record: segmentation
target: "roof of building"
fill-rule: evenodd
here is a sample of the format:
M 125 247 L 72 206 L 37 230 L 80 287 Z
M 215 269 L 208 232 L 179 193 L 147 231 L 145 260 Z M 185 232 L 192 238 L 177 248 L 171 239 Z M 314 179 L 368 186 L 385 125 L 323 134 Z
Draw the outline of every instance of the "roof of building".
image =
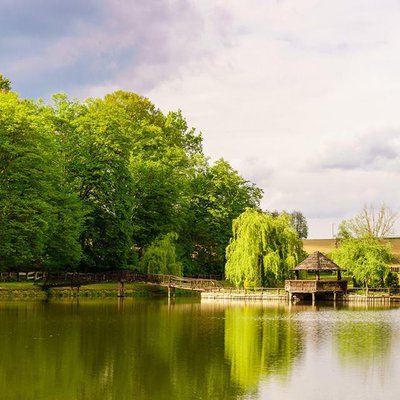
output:
M 327 257 L 322 253 L 318 251 L 313 253 L 293 269 L 293 271 L 299 270 L 318 271 L 334 271 L 343 270 L 334 262 Z

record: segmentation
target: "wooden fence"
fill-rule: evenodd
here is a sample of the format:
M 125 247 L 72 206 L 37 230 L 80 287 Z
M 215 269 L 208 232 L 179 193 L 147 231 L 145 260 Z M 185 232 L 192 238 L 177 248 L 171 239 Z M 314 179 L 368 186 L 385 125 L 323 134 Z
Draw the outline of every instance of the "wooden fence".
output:
M 171 275 L 155 274 L 146 274 L 135 271 L 113 271 L 98 273 L 60 272 L 36 272 L 0 272 L 0 282 L 31 282 L 41 284 L 45 286 L 76 286 L 99 283 L 122 282 L 126 283 L 133 282 L 142 282 L 150 284 L 193 290 L 218 290 L 222 287 L 217 280 L 200 278 L 180 277 Z

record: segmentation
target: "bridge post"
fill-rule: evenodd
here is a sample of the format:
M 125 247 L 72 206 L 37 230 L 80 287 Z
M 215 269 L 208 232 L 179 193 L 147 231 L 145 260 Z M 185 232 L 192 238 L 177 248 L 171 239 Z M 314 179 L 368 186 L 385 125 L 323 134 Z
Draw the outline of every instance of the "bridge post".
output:
M 288 299 L 289 303 L 292 303 L 293 301 L 293 293 L 289 291 L 288 294 Z
M 120 280 L 118 282 L 118 287 L 117 292 L 118 290 L 117 297 L 120 298 L 125 296 L 124 293 L 124 281 Z
M 175 287 L 170 285 L 168 285 L 168 299 L 172 298 L 170 297 L 175 298 Z

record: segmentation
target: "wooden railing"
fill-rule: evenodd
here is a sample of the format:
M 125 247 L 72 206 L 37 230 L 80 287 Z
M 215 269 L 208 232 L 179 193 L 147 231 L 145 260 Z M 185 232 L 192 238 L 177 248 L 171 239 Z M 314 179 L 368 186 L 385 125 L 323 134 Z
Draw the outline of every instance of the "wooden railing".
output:
M 327 280 L 285 280 L 285 290 L 292 293 L 306 293 L 329 292 L 347 292 L 347 281 Z
M 134 271 L 109 271 L 111 272 L 95 273 L 63 272 L 0 272 L 0 282 L 23 281 L 30 281 L 50 287 L 53 286 L 77 286 L 98 283 L 121 282 L 142 282 L 150 284 L 194 290 L 218 290 L 222 287 L 217 280 L 211 279 L 180 277 L 171 275 L 155 274 L 147 274 Z
M 374 296 L 392 295 L 399 294 L 400 292 L 400 288 L 373 288 L 357 287 L 353 287 L 349 289 L 348 288 L 348 293 L 355 294 Z

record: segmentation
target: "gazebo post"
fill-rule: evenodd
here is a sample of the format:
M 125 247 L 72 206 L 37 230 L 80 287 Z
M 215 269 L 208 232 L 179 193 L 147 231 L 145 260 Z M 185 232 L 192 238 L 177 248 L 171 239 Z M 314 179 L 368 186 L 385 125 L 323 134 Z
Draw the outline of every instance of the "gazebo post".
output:
M 337 272 L 337 276 L 339 282 L 342 278 L 341 275 L 341 271 L 339 270 Z
M 299 280 L 299 271 L 297 270 L 295 270 L 295 280 Z

